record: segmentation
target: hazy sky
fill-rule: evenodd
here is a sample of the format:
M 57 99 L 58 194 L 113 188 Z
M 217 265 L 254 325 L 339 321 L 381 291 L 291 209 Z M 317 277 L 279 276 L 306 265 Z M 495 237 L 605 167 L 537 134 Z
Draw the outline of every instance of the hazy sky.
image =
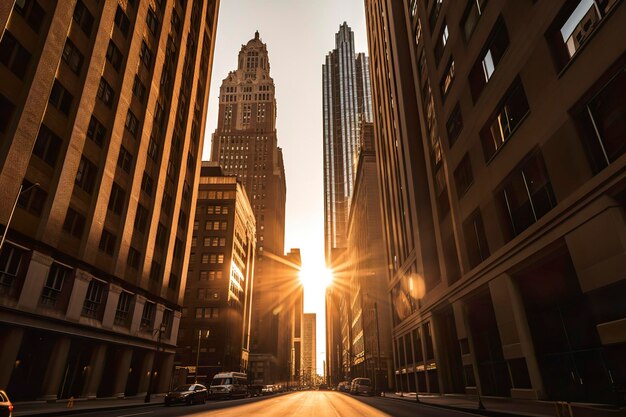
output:
M 334 35 L 345 20 L 355 33 L 355 52 L 367 52 L 367 46 L 363 0 L 221 0 L 211 83 L 203 160 L 210 159 L 211 136 L 217 124 L 217 117 L 219 86 L 230 70 L 236 69 L 238 51 L 259 30 L 262 41 L 267 44 L 272 76 L 276 84 L 278 145 L 283 148 L 287 185 L 287 199 L 285 248 L 301 248 L 304 268 L 324 265 L 323 218 L 323 170 L 321 68 L 325 56 L 334 46 Z M 324 293 L 305 290 L 305 312 L 317 312 L 317 330 L 318 370 L 322 370 L 322 353 L 325 349 L 324 318 Z

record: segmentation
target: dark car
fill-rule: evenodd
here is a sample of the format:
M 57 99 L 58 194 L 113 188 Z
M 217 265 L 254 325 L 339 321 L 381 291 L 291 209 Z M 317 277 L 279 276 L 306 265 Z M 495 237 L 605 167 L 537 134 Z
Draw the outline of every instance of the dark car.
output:
M 184 403 L 188 405 L 199 403 L 204 403 L 208 397 L 208 392 L 206 386 L 199 384 L 191 384 L 189 385 L 183 385 L 178 387 L 166 395 L 164 401 L 166 406 L 178 403 Z
M 318 386 L 318 390 L 322 391 L 323 390 L 327 390 L 329 389 L 327 384 L 321 384 Z
M 5 391 L 0 390 L 0 417 L 10 417 L 12 416 L 13 406 L 7 395 Z

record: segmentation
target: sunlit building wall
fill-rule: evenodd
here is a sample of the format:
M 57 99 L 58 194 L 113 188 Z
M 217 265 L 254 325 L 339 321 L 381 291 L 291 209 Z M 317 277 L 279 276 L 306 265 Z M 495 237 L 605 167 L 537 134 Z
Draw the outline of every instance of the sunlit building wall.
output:
M 213 375 L 219 372 L 247 372 L 249 360 L 250 326 L 252 295 L 254 283 L 254 265 L 256 241 L 255 219 L 245 189 L 237 177 L 224 175 L 218 164 L 210 162 L 202 162 L 200 181 L 194 222 L 188 273 L 177 345 L 176 366 L 186 368 L 186 380 L 179 379 L 178 383 L 210 383 Z
M 303 344 L 302 364 L 303 374 L 303 385 L 312 385 L 316 380 L 317 371 L 316 354 L 316 314 L 312 313 L 305 313 L 303 320 L 303 332 L 302 336 Z
M 14 401 L 126 396 L 169 389 L 186 275 L 203 139 L 219 1 L 95 1 L 8 0 L 0 8 L 0 191 L 0 222 L 3 232 L 11 221 L 0 254 L 0 383 Z
M 349 282 L 348 295 L 350 314 L 350 377 L 369 377 L 377 390 L 387 390 L 393 383 L 393 359 L 391 339 L 391 322 L 385 252 L 379 249 L 382 238 L 382 227 L 376 159 L 374 149 L 374 131 L 372 123 L 362 123 L 359 141 L 354 190 L 350 209 L 347 233 L 347 253 Z
M 276 290 L 280 285 L 281 262 L 280 258 L 284 253 L 284 242 L 286 187 L 282 150 L 278 146 L 276 130 L 276 103 L 274 82 L 270 75 L 270 65 L 267 47 L 256 31 L 255 37 L 242 46 L 238 56 L 237 69 L 229 73 L 223 81 L 220 90 L 217 127 L 212 138 L 211 160 L 219 163 L 225 173 L 235 175 L 244 185 L 255 216 L 257 227 L 257 241 L 255 269 L 255 285 L 253 296 L 251 338 L 251 353 L 264 356 L 260 363 L 270 364 L 262 373 L 265 383 L 275 383 L 280 376 L 289 379 L 289 355 L 283 354 L 279 347 L 280 312 L 275 309 L 280 301 L 277 296 L 289 296 Z
M 624 2 L 574 1 L 526 2 L 500 0 L 467 2 L 366 0 L 366 14 L 372 72 L 374 120 L 392 315 L 395 377 L 399 390 L 437 393 L 472 393 L 503 397 L 613 403 L 624 401 L 626 334 L 623 330 L 626 317 L 621 294 L 626 293 L 625 157 L 626 44 L 614 40 L 626 38 Z

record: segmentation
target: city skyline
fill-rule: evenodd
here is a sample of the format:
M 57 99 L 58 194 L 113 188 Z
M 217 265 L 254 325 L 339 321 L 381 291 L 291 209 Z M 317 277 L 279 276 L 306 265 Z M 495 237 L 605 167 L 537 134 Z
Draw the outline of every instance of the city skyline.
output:
M 262 3 L 252 0 L 237 2 L 222 2 L 217 30 L 215 55 L 208 106 L 206 132 L 213 132 L 217 124 L 219 87 L 225 75 L 236 67 L 238 51 L 258 30 L 261 38 L 267 45 L 271 60 L 272 76 L 276 84 L 278 145 L 283 149 L 287 186 L 285 248 L 297 247 L 301 249 L 303 265 L 324 265 L 322 113 L 321 70 L 325 57 L 335 46 L 335 34 L 343 22 L 347 22 L 353 30 L 355 38 L 355 52 L 367 52 L 367 45 L 363 5 L 360 0 L 348 0 L 340 2 L 325 0 L 316 3 L 283 1 Z M 317 354 L 318 373 L 322 373 L 321 367 L 325 351 L 324 312 L 324 291 L 314 288 L 305 290 L 305 312 L 315 312 L 317 316 Z M 298 57 L 298 71 L 293 71 L 293 56 L 290 51 L 301 49 L 308 52 Z M 210 160 L 210 138 L 206 138 L 202 160 Z M 307 37 L 284 36 L 285 32 L 307 32 Z

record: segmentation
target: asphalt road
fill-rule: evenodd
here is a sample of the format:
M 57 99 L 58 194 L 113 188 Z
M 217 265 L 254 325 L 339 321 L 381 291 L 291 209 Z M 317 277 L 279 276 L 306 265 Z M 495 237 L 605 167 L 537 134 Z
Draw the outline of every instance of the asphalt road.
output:
M 219 417 L 239 417 L 244 416 L 267 417 L 288 417 L 292 416 L 303 417 L 377 417 L 381 416 L 416 417 L 467 417 L 471 414 L 417 404 L 390 398 L 372 397 L 354 397 L 349 395 L 331 391 L 305 391 L 267 397 L 216 402 L 212 400 L 203 405 L 163 407 L 144 407 L 113 411 L 104 411 L 80 414 L 82 416 L 123 417 L 164 417 L 185 416 L 202 417 L 206 416 Z

